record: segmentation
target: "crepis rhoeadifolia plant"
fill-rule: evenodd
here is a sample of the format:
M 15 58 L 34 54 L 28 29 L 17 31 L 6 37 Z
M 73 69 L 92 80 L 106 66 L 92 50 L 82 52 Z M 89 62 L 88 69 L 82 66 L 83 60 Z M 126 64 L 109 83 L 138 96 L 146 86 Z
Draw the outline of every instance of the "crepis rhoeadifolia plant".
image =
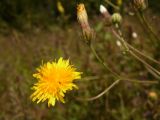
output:
M 77 89 L 78 87 L 77 85 L 72 82 L 77 79 L 81 79 L 81 76 L 82 72 L 77 72 L 76 69 L 73 65 L 70 65 L 69 60 L 65 60 L 61 57 L 58 61 L 48 62 L 42 65 L 38 68 L 37 69 L 37 73 L 33 74 L 33 75 L 38 81 L 32 88 L 34 91 L 32 95 L 31 96 L 32 101 L 37 101 L 37 103 L 41 102 L 48 101 L 48 106 L 54 106 L 57 100 L 58 101 L 65 102 L 64 97 L 65 97 L 65 93 L 73 89 L 73 88 Z M 96 39 L 95 33 L 93 29 L 91 27 L 89 23 L 87 12 L 84 4 L 82 3 L 81 3 L 77 5 L 77 18 L 79 23 L 81 27 L 83 37 L 85 42 L 88 46 L 89 47 L 93 54 L 102 65 L 106 71 L 110 72 L 113 76 L 114 80 L 111 85 L 99 94 L 97 96 L 89 98 L 83 99 L 84 100 L 93 100 L 97 99 L 103 95 L 111 89 L 117 84 L 121 81 L 128 81 L 138 83 L 143 83 L 154 84 L 158 82 L 156 81 L 151 81 L 143 80 L 143 81 L 125 77 L 120 75 L 119 73 L 115 72 L 109 67 L 107 63 L 103 61 L 102 57 L 98 55 L 96 51 L 94 46 L 92 45 L 92 41 Z M 154 64 L 160 65 L 160 63 L 155 59 L 143 53 L 133 46 L 127 42 L 125 38 L 121 29 L 121 26 L 123 18 L 122 18 L 121 14 L 117 12 L 111 15 L 108 11 L 106 7 L 102 5 L 100 5 L 100 12 L 103 16 L 105 20 L 105 27 L 109 27 L 111 30 L 114 36 L 116 36 L 118 40 L 117 42 L 119 47 L 123 48 L 123 53 L 128 54 L 135 58 L 139 61 L 151 71 L 153 71 L 150 73 L 152 73 L 160 78 L 160 72 L 146 61 L 142 58 L 148 59 L 151 62 L 156 63 Z M 147 22 L 143 13 L 145 9 L 147 9 L 148 4 L 147 0 L 131 0 L 131 5 L 135 12 L 142 21 L 142 22 L 146 28 L 150 32 L 152 41 L 156 42 L 160 41 L 158 36 L 156 35 L 151 26 Z

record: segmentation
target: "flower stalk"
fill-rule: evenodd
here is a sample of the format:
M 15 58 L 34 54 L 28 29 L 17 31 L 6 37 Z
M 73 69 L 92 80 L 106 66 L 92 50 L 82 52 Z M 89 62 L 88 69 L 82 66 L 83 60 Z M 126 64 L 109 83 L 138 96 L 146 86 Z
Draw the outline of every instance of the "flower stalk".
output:
M 120 76 L 109 68 L 107 64 L 104 62 L 103 61 L 99 55 L 97 53 L 95 49 L 91 43 L 90 48 L 92 52 L 99 62 L 103 65 L 105 69 L 113 74 L 115 78 L 120 78 Z
M 142 19 L 144 24 L 148 30 L 153 36 L 157 41 L 158 43 L 160 40 L 160 39 L 156 34 L 153 29 L 151 25 L 150 27 L 150 25 L 146 19 L 144 15 L 144 13 L 139 11 L 141 19 Z

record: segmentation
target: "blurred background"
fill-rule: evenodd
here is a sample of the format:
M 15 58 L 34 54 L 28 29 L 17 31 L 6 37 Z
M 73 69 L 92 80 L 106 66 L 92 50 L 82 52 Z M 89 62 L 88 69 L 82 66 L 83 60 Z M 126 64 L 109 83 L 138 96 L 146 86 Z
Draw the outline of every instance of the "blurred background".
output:
M 105 26 L 103 18 L 99 11 L 100 3 L 106 6 L 111 14 L 117 11 L 104 0 L 30 0 L 0 0 L 0 99 L 0 120 L 160 120 L 160 84 L 140 84 L 123 81 L 121 82 L 110 91 L 97 100 L 91 101 L 86 101 L 82 99 L 92 97 L 101 92 L 113 82 L 113 78 L 111 73 L 105 71 L 96 59 L 82 39 L 81 30 L 76 18 L 76 7 L 78 3 L 82 2 L 85 4 L 88 14 L 90 23 L 96 34 L 96 39 L 92 41 L 98 54 L 102 56 L 105 62 L 108 63 L 110 68 L 122 75 L 133 78 L 137 80 L 154 80 L 159 81 L 160 79 L 158 76 L 154 75 L 140 62 L 128 55 L 123 54 L 122 50 L 116 43 L 116 38 L 109 29 Z M 55 107 L 48 108 L 46 102 L 38 104 L 32 102 L 29 98 L 32 92 L 31 87 L 36 81 L 32 76 L 38 66 L 43 62 L 51 61 L 57 59 L 62 56 L 67 59 L 69 58 L 72 64 L 76 66 L 78 70 L 83 72 L 83 78 L 77 82 L 79 89 L 68 93 L 65 98 L 66 102 L 65 104 L 59 103 L 57 102 Z M 123 15 L 122 29 L 128 43 L 150 56 L 160 61 L 160 54 L 159 52 L 160 44 L 155 48 L 149 40 L 149 38 L 142 26 L 136 15 L 129 15 L 133 12 L 130 8 L 130 0 L 109 0 L 121 9 L 118 11 Z M 143 11 L 149 23 L 154 29 L 158 36 L 160 32 L 160 7 L 159 0 L 149 0 L 147 10 Z M 159 69 L 157 64 L 150 62 L 150 64 Z

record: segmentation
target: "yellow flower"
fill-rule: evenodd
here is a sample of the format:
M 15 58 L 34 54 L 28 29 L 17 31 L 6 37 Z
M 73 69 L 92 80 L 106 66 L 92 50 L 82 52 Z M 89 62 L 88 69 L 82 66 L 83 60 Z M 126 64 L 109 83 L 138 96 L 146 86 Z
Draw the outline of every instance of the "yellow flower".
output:
M 74 66 L 69 64 L 69 60 L 63 60 L 63 58 L 61 58 L 57 61 L 59 62 L 48 62 L 45 64 L 44 64 L 38 68 L 37 69 L 38 72 L 32 75 L 39 80 L 38 81 L 38 82 L 34 84 L 35 85 L 31 88 L 35 91 L 34 92 L 31 96 L 32 101 L 37 101 L 37 103 L 46 101 L 47 99 L 48 101 L 48 106 L 54 106 L 56 101 L 60 101 L 64 103 L 64 97 L 66 92 L 71 90 L 74 88 L 79 88 L 72 82 L 76 79 L 80 79 L 81 77 L 81 72 L 76 72 L 76 69 L 73 67 Z

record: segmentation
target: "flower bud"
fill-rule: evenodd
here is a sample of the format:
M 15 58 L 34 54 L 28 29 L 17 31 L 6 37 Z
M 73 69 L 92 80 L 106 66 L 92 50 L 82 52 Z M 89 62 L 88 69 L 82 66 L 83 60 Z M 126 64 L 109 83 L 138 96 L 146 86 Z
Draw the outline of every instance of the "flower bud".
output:
M 121 47 L 122 45 L 122 43 L 118 40 L 117 39 L 116 43 L 118 47 Z
M 104 7 L 106 6 L 100 5 L 100 12 L 103 14 L 107 12 L 108 12 L 106 8 Z
M 59 0 L 57 3 L 57 7 L 58 11 L 62 14 L 64 14 L 65 11 L 63 6 L 61 2 Z
M 112 19 L 112 23 L 115 24 L 120 24 L 122 22 L 122 18 L 120 14 L 118 13 L 114 13 L 111 18 Z
M 105 6 L 101 5 L 100 6 L 100 12 L 103 16 L 105 20 L 106 25 L 109 26 L 111 25 L 111 16 Z
M 132 36 L 135 40 L 138 36 L 136 32 L 133 32 L 132 35 Z
M 147 7 L 148 1 L 146 0 L 132 0 L 133 7 L 138 10 L 142 11 L 146 9 Z
M 79 4 L 77 6 L 77 18 L 80 25 L 82 29 L 83 35 L 83 36 L 85 39 L 88 45 L 89 44 L 90 44 L 91 39 L 93 39 L 93 31 L 90 27 L 88 20 L 88 16 L 84 5 L 83 3 Z
M 116 2 L 118 6 L 121 6 L 123 1 L 121 0 L 117 0 L 117 2 Z
M 152 100 L 157 100 L 158 98 L 158 96 L 156 92 L 151 91 L 151 92 L 148 93 L 149 98 L 154 99 Z

